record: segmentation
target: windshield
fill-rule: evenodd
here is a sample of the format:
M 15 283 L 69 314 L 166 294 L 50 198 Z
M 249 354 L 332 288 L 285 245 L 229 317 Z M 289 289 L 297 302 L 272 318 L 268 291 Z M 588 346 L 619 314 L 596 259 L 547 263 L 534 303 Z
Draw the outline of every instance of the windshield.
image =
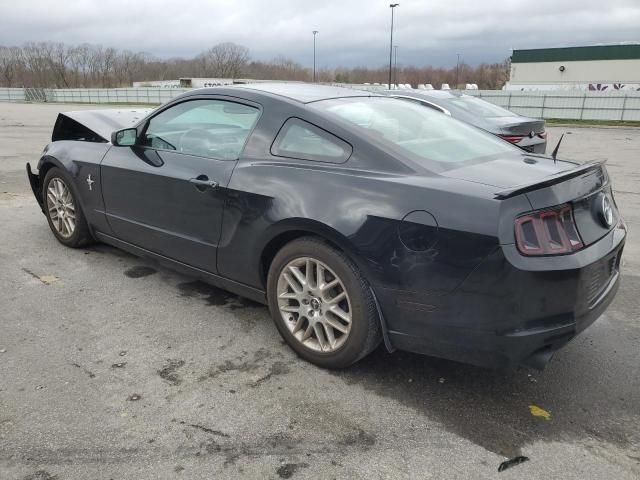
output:
M 513 117 L 515 114 L 503 108 L 483 100 L 470 96 L 463 95 L 463 96 L 448 98 L 446 102 L 450 103 L 456 107 L 472 115 L 483 117 Z
M 506 153 L 511 154 L 518 149 L 491 135 L 439 112 L 413 103 L 390 98 L 366 97 L 350 97 L 313 102 L 311 105 L 351 123 L 374 141 L 390 144 L 411 159 L 434 171 L 440 171 L 457 167 L 464 163 L 473 163 L 490 160 Z

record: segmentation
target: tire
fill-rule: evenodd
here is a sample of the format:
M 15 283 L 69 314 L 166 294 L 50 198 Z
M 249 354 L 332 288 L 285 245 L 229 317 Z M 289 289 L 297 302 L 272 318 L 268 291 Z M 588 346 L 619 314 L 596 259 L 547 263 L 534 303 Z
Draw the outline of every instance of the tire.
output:
M 47 171 L 43 182 L 42 193 L 44 211 L 50 228 L 57 240 L 66 246 L 73 248 L 79 248 L 91 243 L 93 239 L 78 199 L 77 193 L 71 179 L 59 167 L 54 167 Z
M 323 368 L 345 368 L 363 358 L 380 344 L 382 337 L 376 306 L 370 287 L 357 267 L 345 254 L 315 237 L 303 237 L 287 244 L 277 253 L 270 266 L 267 281 L 267 295 L 270 313 L 283 339 L 299 356 Z

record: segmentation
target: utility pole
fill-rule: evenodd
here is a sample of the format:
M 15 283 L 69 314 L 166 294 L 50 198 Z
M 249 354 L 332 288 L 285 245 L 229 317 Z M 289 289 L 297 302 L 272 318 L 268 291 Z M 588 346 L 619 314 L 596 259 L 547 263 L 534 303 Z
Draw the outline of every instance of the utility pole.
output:
M 397 53 L 398 45 L 395 45 L 394 48 L 394 76 L 393 74 L 394 80 L 394 85 L 396 85 L 398 84 L 397 79 Z
M 391 12 L 392 13 L 391 18 L 391 25 L 390 40 L 389 63 L 389 77 L 388 88 L 391 89 L 392 73 L 392 65 L 393 43 L 393 37 L 394 15 L 394 11 L 395 7 L 399 6 L 399 2 L 394 4 L 390 4 Z
M 458 89 L 459 79 L 459 69 L 460 55 L 458 52 L 457 56 L 456 73 L 456 84 L 454 88 L 454 89 Z
M 315 84 L 316 80 L 316 35 L 320 32 L 316 30 L 315 30 L 311 32 L 313 33 L 313 81 Z

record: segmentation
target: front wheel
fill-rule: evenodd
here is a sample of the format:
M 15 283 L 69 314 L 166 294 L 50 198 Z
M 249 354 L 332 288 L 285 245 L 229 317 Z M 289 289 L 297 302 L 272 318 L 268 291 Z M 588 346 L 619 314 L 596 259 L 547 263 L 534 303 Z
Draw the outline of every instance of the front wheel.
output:
M 71 182 L 60 168 L 54 167 L 48 170 L 43 182 L 43 195 L 45 212 L 50 228 L 58 241 L 67 246 L 75 248 L 84 246 L 91 242 L 92 238 L 89 228 L 80 206 L 77 196 L 72 188 Z
M 380 326 L 372 293 L 368 284 L 357 267 L 346 255 L 317 238 L 306 237 L 294 241 L 284 246 L 275 257 L 270 268 L 267 281 L 267 291 L 270 312 L 282 337 L 301 357 L 319 366 L 329 368 L 344 368 L 354 363 L 372 351 L 381 341 Z

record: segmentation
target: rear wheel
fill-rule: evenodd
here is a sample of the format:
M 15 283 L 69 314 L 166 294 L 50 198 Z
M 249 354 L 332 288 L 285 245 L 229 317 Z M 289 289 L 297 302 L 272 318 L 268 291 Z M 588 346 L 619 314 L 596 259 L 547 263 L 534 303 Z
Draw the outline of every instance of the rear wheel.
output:
M 77 198 L 70 181 L 60 168 L 53 167 L 46 174 L 43 184 L 43 194 L 45 214 L 52 232 L 58 240 L 65 245 L 74 248 L 81 247 L 91 242 L 92 238 L 86 221 Z
M 313 237 L 306 237 L 287 244 L 275 257 L 270 268 L 268 278 L 268 296 L 270 312 L 282 337 L 300 356 L 317 365 L 329 368 L 341 368 L 349 366 L 369 353 L 380 343 L 381 335 L 377 313 L 371 290 L 356 265 L 340 251 Z

